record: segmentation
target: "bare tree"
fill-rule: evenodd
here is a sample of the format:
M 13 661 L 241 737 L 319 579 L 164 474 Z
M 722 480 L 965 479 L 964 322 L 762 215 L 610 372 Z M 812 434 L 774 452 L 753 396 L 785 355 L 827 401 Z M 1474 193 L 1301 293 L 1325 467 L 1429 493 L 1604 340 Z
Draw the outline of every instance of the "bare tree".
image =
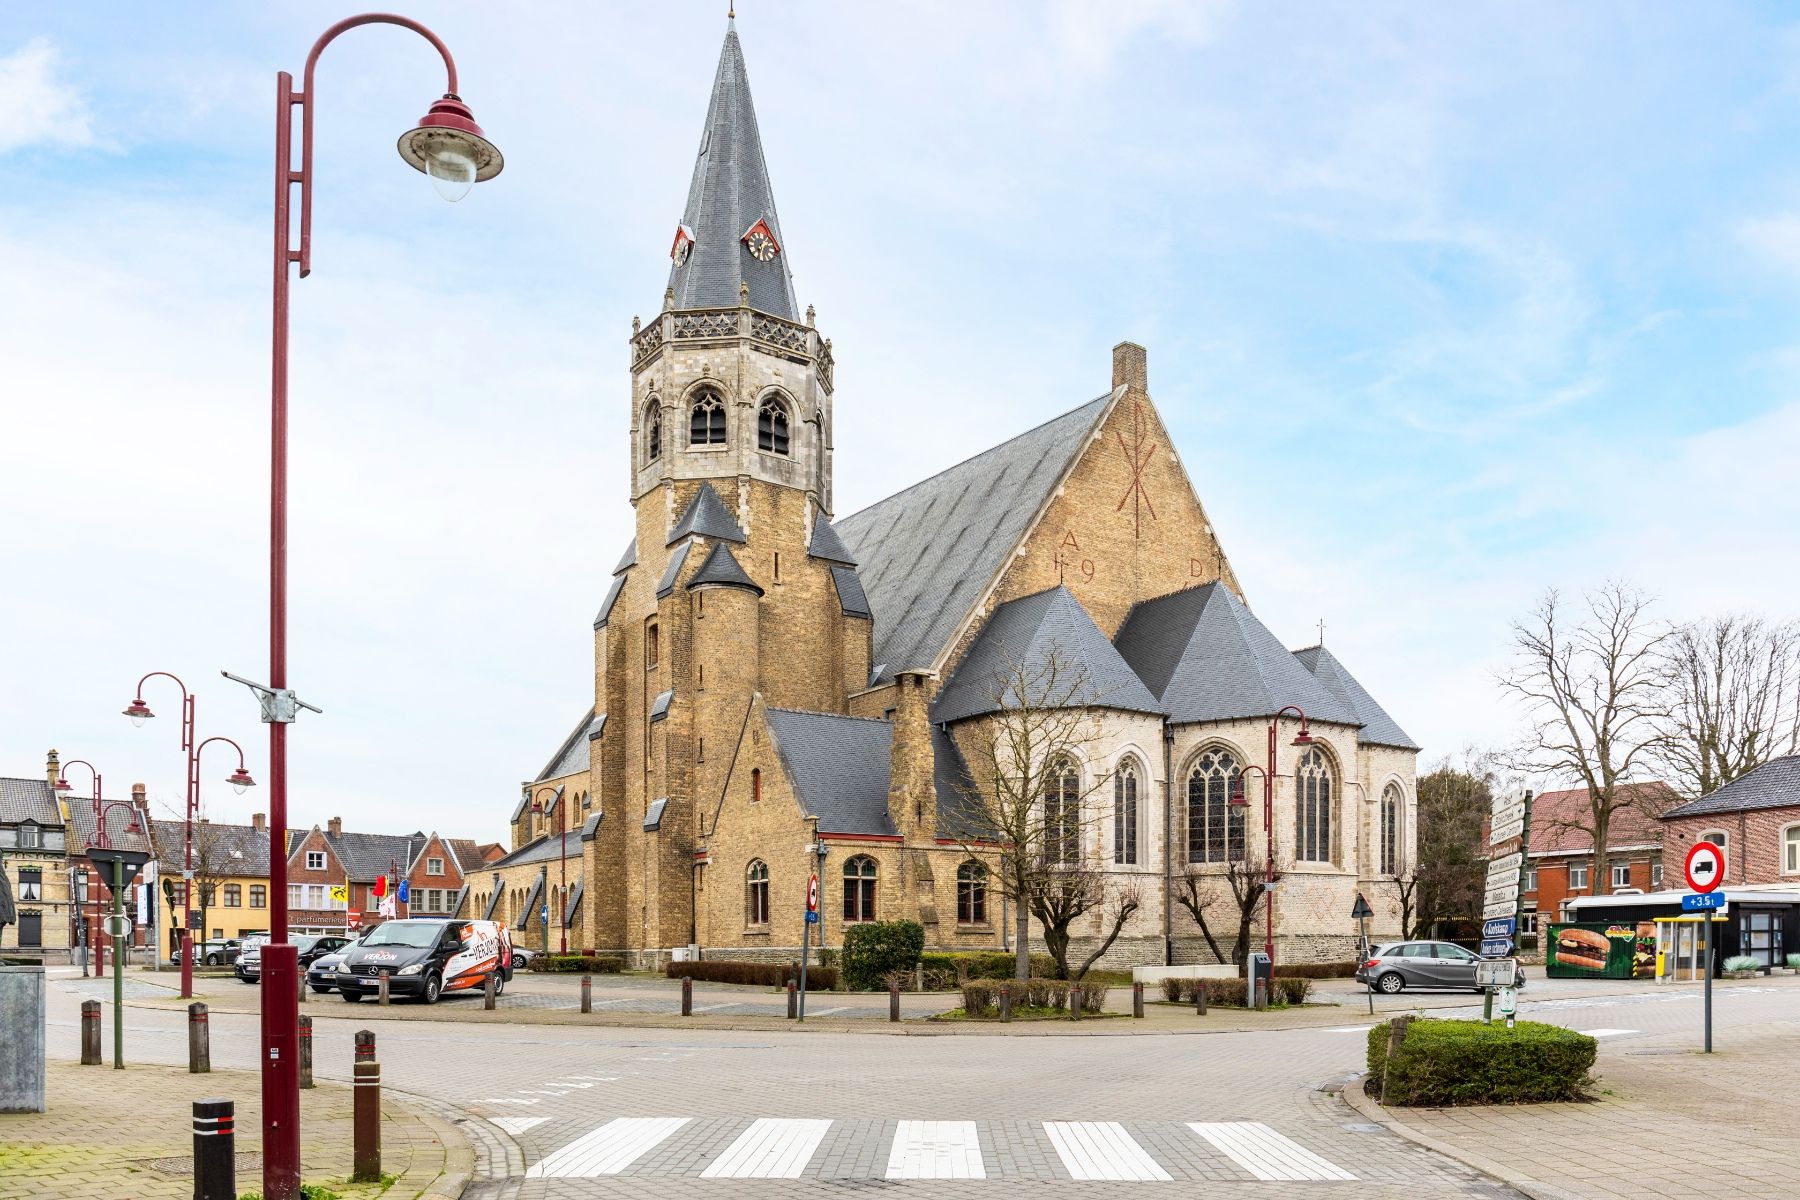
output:
M 1098 736 L 1097 690 L 1083 666 L 1053 648 L 1029 661 L 1012 656 L 996 669 L 987 689 L 995 711 L 976 722 L 962 741 L 973 779 L 967 827 L 952 831 L 970 855 L 988 857 L 1000 845 L 1000 869 L 993 878 L 1017 915 L 1016 978 L 1029 978 L 1029 919 L 1036 915 L 1046 932 L 1046 945 L 1067 976 L 1068 930 L 1075 919 L 1106 902 L 1091 844 L 1104 815 L 1089 801 L 1110 776 L 1075 769 L 1075 755 Z M 1114 921 L 1108 947 L 1131 914 Z
M 1176 879 L 1175 901 L 1195 920 L 1216 959 L 1242 966 L 1246 962 L 1255 921 L 1264 904 L 1265 884 L 1271 880 L 1266 864 L 1249 862 L 1239 845 L 1220 869 L 1210 869 L 1199 864 L 1190 864 Z M 1232 952 L 1228 961 L 1222 953 L 1207 916 L 1215 906 L 1222 908 L 1233 934 Z M 1277 866 L 1272 881 L 1278 885 L 1284 874 Z
M 1650 598 L 1630 584 L 1611 582 L 1586 597 L 1586 610 L 1570 620 L 1555 589 L 1549 590 L 1533 615 L 1514 625 L 1515 664 L 1501 679 L 1502 686 L 1525 706 L 1530 724 L 1514 756 L 1514 766 L 1530 775 L 1581 782 L 1588 798 L 1563 824 L 1591 838 L 1597 863 L 1606 853 L 1615 816 L 1642 801 L 1630 783 L 1634 771 L 1649 765 L 1663 742 L 1662 654 L 1670 633 L 1649 615 Z M 1610 889 L 1609 872 L 1594 871 L 1596 895 Z
M 1108 891 L 1105 873 L 1086 861 L 1039 872 L 1034 880 L 1030 904 L 1043 929 L 1046 950 L 1057 963 L 1057 978 L 1080 980 L 1114 943 L 1132 916 L 1142 907 L 1142 892 L 1133 884 Z M 1094 947 L 1078 967 L 1070 968 L 1069 957 L 1073 924 L 1087 913 L 1096 911 L 1100 914 L 1099 934 Z
M 1758 616 L 1731 614 L 1675 628 L 1664 648 L 1662 739 L 1657 758 L 1679 793 L 1690 799 L 1706 795 L 1775 757 L 1800 751 L 1800 621 L 1770 622 Z

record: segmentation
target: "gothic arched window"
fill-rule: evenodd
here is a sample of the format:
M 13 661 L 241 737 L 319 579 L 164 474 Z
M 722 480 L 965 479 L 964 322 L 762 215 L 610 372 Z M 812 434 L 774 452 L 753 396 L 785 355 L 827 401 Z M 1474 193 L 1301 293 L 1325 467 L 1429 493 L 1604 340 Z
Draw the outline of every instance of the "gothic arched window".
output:
M 1139 826 L 1139 773 L 1136 760 L 1127 760 L 1114 774 L 1114 821 L 1113 862 L 1120 865 L 1136 865 L 1139 860 L 1138 844 Z
M 726 440 L 726 414 L 724 405 L 717 393 L 707 390 L 696 394 L 690 413 L 689 444 L 694 446 L 717 444 L 724 444 Z
M 1385 789 L 1380 808 L 1379 857 L 1378 872 L 1382 874 L 1397 874 L 1400 861 L 1400 823 L 1403 800 L 1401 789 L 1397 785 L 1391 784 Z
M 662 446 L 662 432 L 661 409 L 659 402 L 652 401 L 647 410 L 645 420 L 645 463 L 653 462 L 660 458 Z
M 1296 861 L 1331 862 L 1332 836 L 1332 802 L 1333 784 L 1331 768 L 1325 754 L 1315 747 L 1302 753 L 1296 768 Z
M 1079 846 L 1080 781 L 1073 762 L 1066 758 L 1059 758 L 1052 767 L 1044 795 L 1044 855 L 1047 861 L 1057 864 L 1069 864 L 1077 861 Z
M 776 396 L 769 396 L 760 404 L 758 416 L 758 449 L 784 455 L 790 454 L 790 425 L 787 405 Z
M 987 870 L 979 861 L 969 860 L 960 865 L 957 871 L 957 919 L 959 924 L 970 925 L 987 924 L 986 898 Z
M 845 922 L 870 922 L 876 920 L 876 879 L 877 869 L 874 860 L 868 856 L 858 855 L 848 860 L 844 867 L 843 914 Z
M 752 861 L 747 868 L 746 925 L 765 925 L 769 923 L 769 871 L 766 863 L 759 859 Z
M 1230 791 L 1240 783 L 1241 768 L 1230 751 L 1220 748 L 1205 750 L 1195 762 L 1188 781 L 1188 862 L 1242 861 L 1244 854 L 1245 832 L 1245 808 L 1230 805 Z

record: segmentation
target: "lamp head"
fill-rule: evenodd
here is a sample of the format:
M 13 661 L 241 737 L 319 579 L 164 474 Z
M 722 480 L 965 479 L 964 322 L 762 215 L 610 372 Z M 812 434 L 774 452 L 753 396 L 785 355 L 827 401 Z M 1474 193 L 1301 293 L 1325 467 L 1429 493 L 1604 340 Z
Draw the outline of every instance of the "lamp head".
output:
M 141 698 L 135 698 L 123 712 L 131 721 L 134 727 L 142 727 L 147 720 L 153 718 L 154 714 Z
M 474 121 L 469 109 L 457 95 L 448 93 L 432 105 L 417 127 L 401 135 L 396 148 L 406 162 L 429 177 L 438 193 L 447 201 L 454 202 L 463 198 L 474 184 L 494 178 L 503 168 L 503 157 L 497 148 L 483 136 L 483 131 Z
M 1315 740 L 1304 723 L 1291 744 L 1297 747 L 1311 746 Z
M 1243 776 L 1239 774 L 1232 779 L 1228 791 L 1228 806 L 1246 806 L 1248 801 L 1244 784 Z
M 238 794 L 242 794 L 250 787 L 255 786 L 255 782 L 245 768 L 240 766 L 228 777 L 227 781 Z
M 53 790 L 59 792 L 68 792 L 73 790 L 71 785 L 66 778 L 59 776 L 53 786 Z

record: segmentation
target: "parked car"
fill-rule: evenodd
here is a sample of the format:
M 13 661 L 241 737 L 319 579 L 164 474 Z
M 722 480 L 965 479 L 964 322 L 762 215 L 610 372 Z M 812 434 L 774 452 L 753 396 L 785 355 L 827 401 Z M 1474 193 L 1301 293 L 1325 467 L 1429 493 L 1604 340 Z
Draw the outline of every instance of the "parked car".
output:
M 514 945 L 511 951 L 511 966 L 515 971 L 527 969 L 529 963 L 539 952 L 531 949 Z
M 206 965 L 232 965 L 240 954 L 242 939 L 229 938 L 227 939 L 210 939 L 191 943 L 194 961 Z M 180 960 L 179 949 L 171 949 L 168 956 L 168 961 L 173 964 L 178 964 Z
M 1355 971 L 1355 979 L 1385 994 L 1397 994 L 1407 988 L 1482 991 L 1475 983 L 1475 968 L 1482 958 L 1462 947 L 1443 941 L 1386 942 L 1376 946 Z M 1524 985 L 1524 974 L 1520 972 L 1520 987 Z
M 344 945 L 315 957 L 306 968 L 307 985 L 316 993 L 323 994 L 336 990 L 336 980 L 346 954 L 357 942 L 349 941 Z
M 298 947 L 299 965 L 307 969 L 314 961 L 348 945 L 351 939 L 338 935 L 300 935 L 292 937 L 292 943 Z M 235 965 L 235 973 L 240 982 L 257 983 L 260 977 L 260 950 L 268 942 L 267 938 L 248 939 Z
M 436 1002 L 442 992 L 477 989 L 492 977 L 498 994 L 512 975 L 513 955 L 509 932 L 503 924 L 489 921 L 450 919 L 405 919 L 386 921 L 365 934 L 357 944 L 347 950 L 337 976 L 338 991 L 348 1001 L 357 1001 L 376 992 L 381 978 L 387 977 L 390 994 L 416 997 L 428 1004 Z

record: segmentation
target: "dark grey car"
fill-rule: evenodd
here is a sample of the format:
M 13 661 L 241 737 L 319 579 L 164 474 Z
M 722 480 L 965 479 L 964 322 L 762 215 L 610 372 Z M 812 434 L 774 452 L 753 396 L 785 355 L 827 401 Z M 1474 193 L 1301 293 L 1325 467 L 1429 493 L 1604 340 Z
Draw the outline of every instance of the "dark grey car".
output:
M 1475 985 L 1475 965 L 1482 960 L 1471 952 L 1452 943 L 1439 941 L 1388 942 L 1379 945 L 1364 960 L 1355 973 L 1356 979 L 1386 994 L 1395 994 L 1407 988 L 1482 991 Z

